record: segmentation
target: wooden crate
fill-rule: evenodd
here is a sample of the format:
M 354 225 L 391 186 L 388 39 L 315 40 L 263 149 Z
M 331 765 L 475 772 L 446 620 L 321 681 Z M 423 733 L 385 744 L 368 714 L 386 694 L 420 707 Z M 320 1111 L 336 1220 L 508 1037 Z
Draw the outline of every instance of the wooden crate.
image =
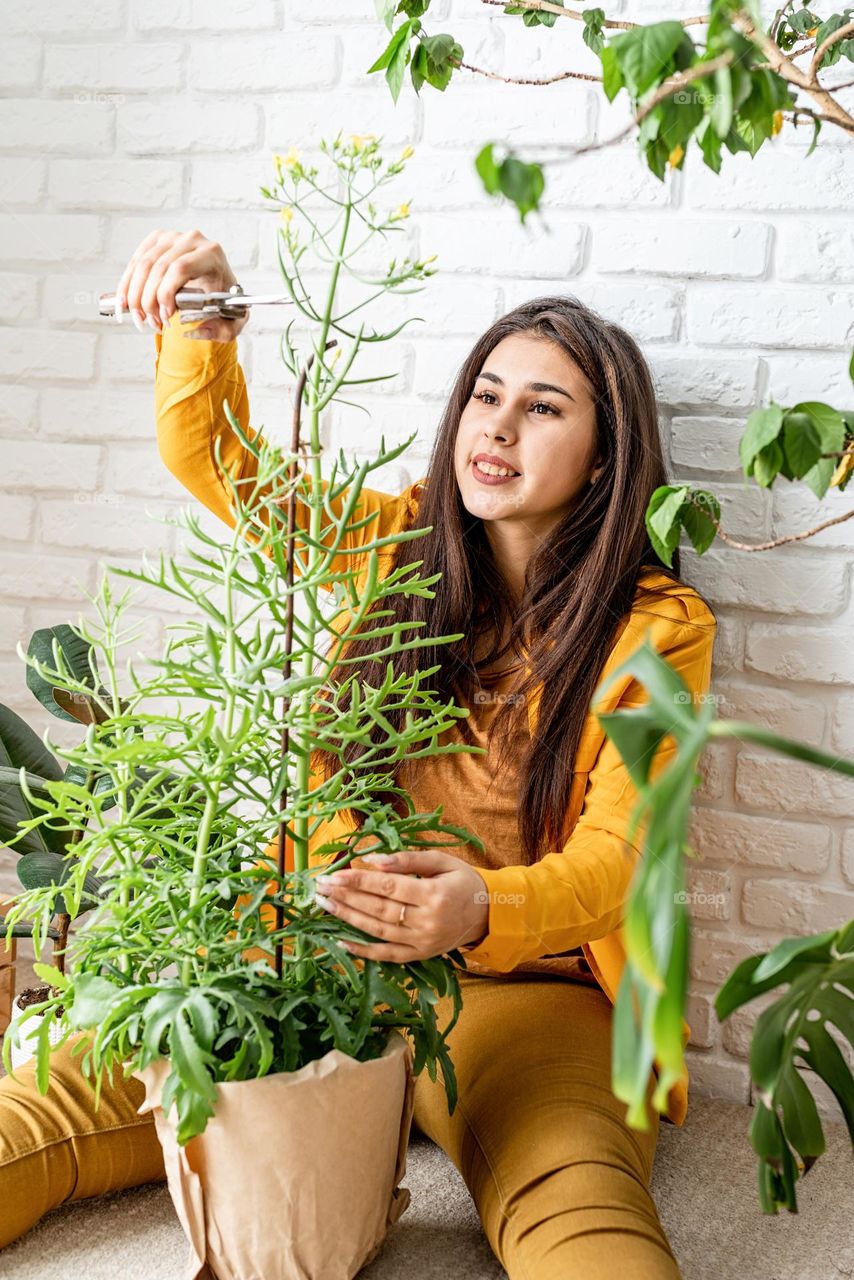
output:
M 5 938 L 0 935 L 0 1035 L 4 1032 L 8 1026 L 11 1019 L 12 1005 L 15 995 L 16 959 L 16 941 L 12 941 L 11 949 L 7 951 L 5 945 Z M 0 896 L 0 921 L 5 915 L 5 911 L 9 900 Z

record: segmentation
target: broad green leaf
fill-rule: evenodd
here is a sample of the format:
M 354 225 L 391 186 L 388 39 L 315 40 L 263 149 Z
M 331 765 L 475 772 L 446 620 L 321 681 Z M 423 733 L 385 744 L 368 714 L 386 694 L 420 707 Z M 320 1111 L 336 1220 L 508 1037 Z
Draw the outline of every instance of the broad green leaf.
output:
M 54 885 L 61 887 L 66 883 L 73 869 L 73 863 L 50 850 L 28 853 L 18 860 L 16 871 L 21 884 L 27 889 L 45 888 Z M 97 876 L 92 873 L 87 873 L 84 880 L 83 895 L 77 915 L 91 909 L 97 904 L 101 891 L 101 882 Z M 53 902 L 55 913 L 64 914 L 68 912 L 68 905 L 62 895 L 57 895 Z
M 74 630 L 70 624 L 62 623 L 55 626 L 37 629 L 31 636 L 27 650 L 28 656 L 36 659 L 50 670 L 61 670 L 54 655 L 54 643 L 59 648 L 66 667 L 75 680 L 95 689 L 99 684 L 94 648 Z M 26 684 L 45 708 L 53 715 L 65 720 L 74 721 L 77 717 L 62 709 L 55 700 L 53 682 L 38 673 L 34 666 L 27 664 Z
M 62 767 L 36 733 L 20 716 L 7 706 L 0 704 L 0 764 L 18 769 L 23 766 L 28 773 L 50 780 L 58 780 L 62 775 Z
M 715 540 L 720 519 L 720 506 L 714 495 L 707 491 L 699 490 L 690 490 L 687 500 L 680 510 L 680 519 L 697 553 L 702 555 Z
M 10 847 L 18 854 L 36 854 L 50 849 L 60 851 L 64 849 L 70 833 L 57 830 L 42 822 L 22 834 L 20 825 L 38 817 L 44 811 L 30 801 L 22 787 L 20 771 L 18 767 L 0 766 L 0 842 Z M 26 787 L 34 798 L 52 807 L 55 803 L 46 779 L 24 772 Z
M 773 404 L 766 408 L 762 408 L 752 412 L 748 419 L 745 430 L 739 445 L 739 453 L 745 475 L 750 475 L 754 458 L 770 443 L 776 441 L 782 427 L 783 410 L 779 405 Z
M 674 21 L 665 21 L 654 24 L 641 26 L 618 35 L 610 41 L 609 47 L 613 49 L 627 87 L 635 99 L 640 97 L 654 84 L 658 84 L 666 77 L 674 52 L 683 39 L 685 32 L 681 24 Z
M 722 138 L 727 135 L 732 123 L 734 110 L 731 71 L 729 67 L 721 67 L 716 70 L 713 77 L 714 89 L 714 97 L 709 119 L 711 126 L 718 138 Z
M 809 414 L 793 412 L 785 415 L 783 426 L 783 441 L 785 456 L 791 470 L 795 477 L 801 477 L 818 461 L 822 450 L 821 437 Z
M 673 552 L 678 545 L 681 529 L 679 521 L 679 513 L 685 500 L 688 489 L 685 485 L 674 486 L 664 485 L 657 488 L 650 497 L 645 516 L 646 529 L 656 553 L 665 564 L 671 566 Z
M 619 91 L 625 84 L 615 52 L 611 44 L 605 44 L 600 51 L 600 58 L 602 69 L 603 89 L 608 100 L 612 102 Z
M 106 979 L 93 974 L 83 973 L 75 977 L 73 989 L 73 1001 L 67 1012 L 68 1023 L 74 1030 L 84 1030 L 96 1027 L 104 1021 L 109 1013 L 113 1004 L 122 995 L 122 989 Z
M 838 935 L 838 931 L 830 930 L 816 936 L 785 939 L 761 957 L 757 966 L 752 972 L 753 981 L 760 982 L 781 972 L 794 958 L 811 962 L 827 962 L 831 959 L 830 950 L 832 942 Z

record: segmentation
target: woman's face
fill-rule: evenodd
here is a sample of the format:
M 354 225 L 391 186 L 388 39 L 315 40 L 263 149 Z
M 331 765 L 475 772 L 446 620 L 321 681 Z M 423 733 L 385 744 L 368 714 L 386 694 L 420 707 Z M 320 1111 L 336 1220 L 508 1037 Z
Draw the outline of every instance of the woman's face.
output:
M 519 521 L 544 533 L 574 507 L 577 497 L 597 474 L 595 411 L 592 389 L 584 375 L 559 346 L 549 340 L 526 334 L 513 334 L 499 342 L 485 360 L 459 423 L 455 451 L 455 472 L 464 503 L 470 513 L 485 520 Z M 483 454 L 499 458 L 519 475 L 502 483 L 486 483 L 476 472 L 474 459 Z

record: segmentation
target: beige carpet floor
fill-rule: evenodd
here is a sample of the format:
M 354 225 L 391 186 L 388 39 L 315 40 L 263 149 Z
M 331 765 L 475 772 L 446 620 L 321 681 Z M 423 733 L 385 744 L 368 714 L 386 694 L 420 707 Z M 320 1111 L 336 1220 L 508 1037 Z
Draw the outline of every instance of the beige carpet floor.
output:
M 748 1107 L 694 1097 L 683 1129 L 662 1125 L 652 1189 L 685 1280 L 833 1280 L 854 1275 L 854 1168 L 844 1125 L 827 1125 L 828 1150 L 799 1185 L 799 1213 L 764 1216 L 759 1209 L 755 1188 L 755 1160 L 746 1135 Z M 186 1245 L 165 1186 L 153 1185 L 56 1210 L 19 1241 L 0 1252 L 0 1278 L 12 1280 L 183 1280 Z M 412 1136 L 404 1184 L 411 1189 L 412 1203 L 389 1235 L 379 1256 L 359 1274 L 366 1280 L 445 1280 L 501 1280 L 505 1273 L 493 1257 L 464 1183 L 442 1150 L 419 1133 Z

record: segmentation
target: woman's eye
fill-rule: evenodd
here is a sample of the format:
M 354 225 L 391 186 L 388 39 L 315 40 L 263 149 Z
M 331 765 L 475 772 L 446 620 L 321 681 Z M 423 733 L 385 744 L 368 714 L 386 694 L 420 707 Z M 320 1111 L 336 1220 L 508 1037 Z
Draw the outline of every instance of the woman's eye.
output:
M 474 392 L 472 398 L 479 400 L 485 403 L 491 403 L 496 401 L 494 394 L 489 392 Z M 553 406 L 545 402 L 536 402 L 532 407 L 533 410 L 545 410 L 546 414 L 556 414 L 559 412 Z M 537 413 L 536 416 L 545 416 L 541 413 Z

